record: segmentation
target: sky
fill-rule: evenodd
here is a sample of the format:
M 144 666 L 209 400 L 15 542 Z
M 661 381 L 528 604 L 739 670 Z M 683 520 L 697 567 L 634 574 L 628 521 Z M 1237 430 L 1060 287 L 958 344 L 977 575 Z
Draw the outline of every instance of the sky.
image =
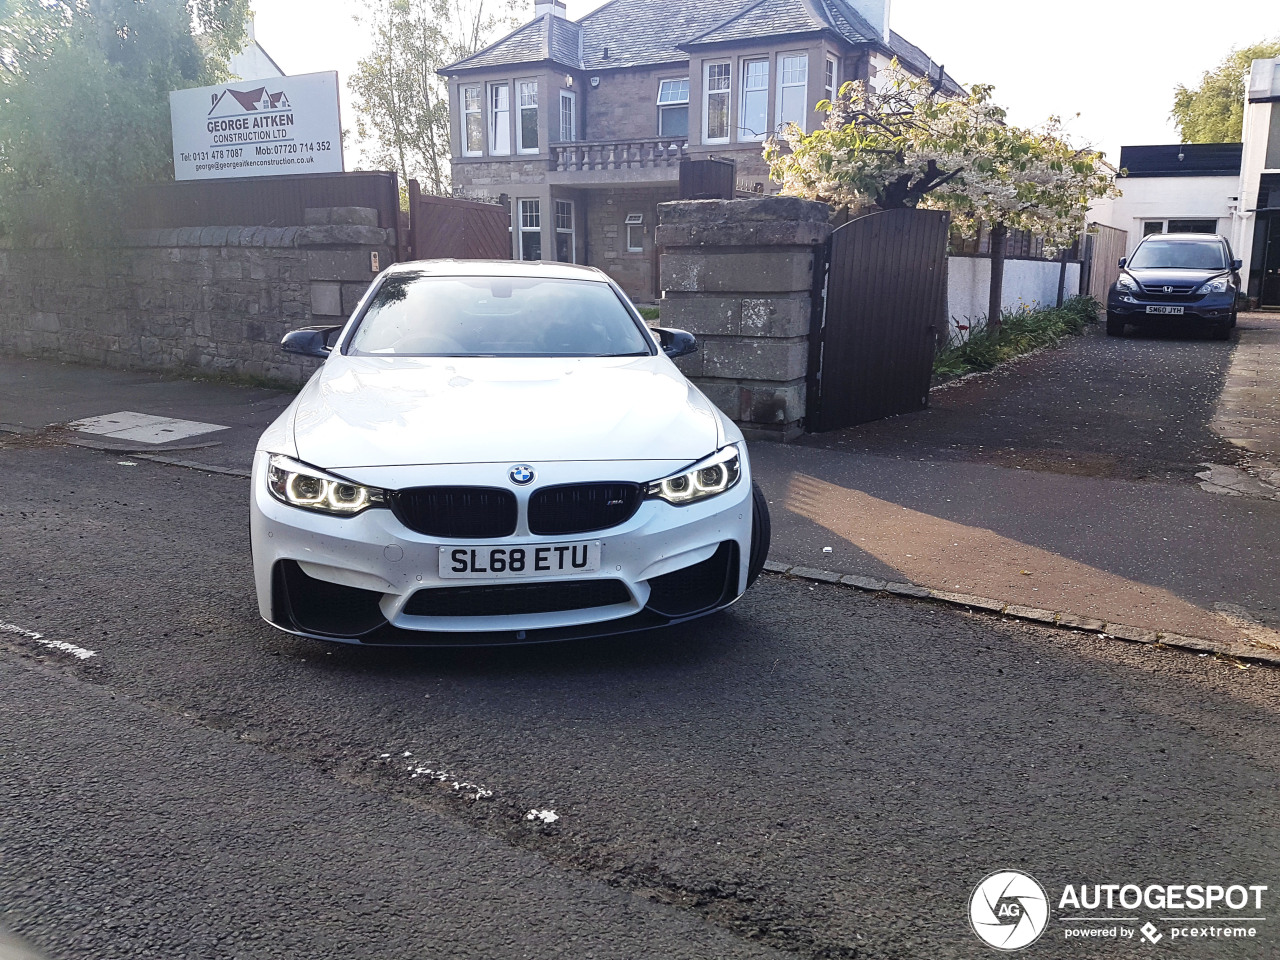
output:
M 962 84 L 989 83 L 995 86 L 994 100 L 1008 109 L 1011 123 L 1034 127 L 1052 115 L 1062 116 L 1074 145 L 1102 148 L 1115 163 L 1122 144 L 1178 142 L 1176 129 L 1168 117 L 1177 83 L 1193 86 L 1232 49 L 1280 35 L 1280 0 L 1062 0 L 1040 3 L 1030 0 L 892 0 L 891 27 L 945 66 Z M 287 74 L 337 70 L 342 90 L 342 124 L 354 132 L 354 114 L 346 81 L 371 45 L 369 34 L 355 23 L 352 15 L 364 6 L 359 0 L 252 0 L 258 40 Z M 570 19 L 577 19 L 601 4 L 602 0 L 567 0 Z M 359 167 L 363 154 L 358 144 L 347 152 L 347 169 Z

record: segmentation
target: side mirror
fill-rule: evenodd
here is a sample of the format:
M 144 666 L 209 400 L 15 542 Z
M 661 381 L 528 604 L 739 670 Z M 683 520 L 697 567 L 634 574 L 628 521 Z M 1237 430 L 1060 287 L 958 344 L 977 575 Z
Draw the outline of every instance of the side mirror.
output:
M 652 332 L 658 336 L 661 347 L 666 356 L 673 359 L 695 353 L 698 349 L 698 344 L 696 338 L 685 330 L 662 328 L 652 328 Z
M 1124 268 L 1128 261 L 1128 257 L 1123 257 L 1118 260 L 1118 265 L 1120 268 Z
M 1243 261 L 1240 259 L 1233 259 L 1231 262 L 1231 269 L 1234 271 L 1239 271 L 1243 265 Z
M 281 341 L 281 348 L 286 352 L 327 359 L 336 343 L 344 326 L 338 326 L 316 326 L 300 328 L 287 333 Z

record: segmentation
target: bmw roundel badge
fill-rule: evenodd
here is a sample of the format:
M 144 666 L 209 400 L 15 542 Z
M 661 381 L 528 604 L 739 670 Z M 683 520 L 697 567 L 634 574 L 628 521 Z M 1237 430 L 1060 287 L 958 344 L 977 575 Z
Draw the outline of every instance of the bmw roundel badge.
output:
M 529 465 L 521 464 L 512 467 L 509 472 L 509 477 L 512 483 L 521 486 L 525 486 L 534 481 L 536 475 L 533 469 Z

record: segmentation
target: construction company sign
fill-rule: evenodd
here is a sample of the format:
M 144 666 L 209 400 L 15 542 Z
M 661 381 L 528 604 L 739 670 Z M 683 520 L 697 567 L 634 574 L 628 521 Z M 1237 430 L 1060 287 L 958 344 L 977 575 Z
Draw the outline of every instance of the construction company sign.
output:
M 326 72 L 170 92 L 175 178 L 181 180 L 266 176 L 303 173 L 340 172 L 344 170 L 340 127 L 337 72 Z

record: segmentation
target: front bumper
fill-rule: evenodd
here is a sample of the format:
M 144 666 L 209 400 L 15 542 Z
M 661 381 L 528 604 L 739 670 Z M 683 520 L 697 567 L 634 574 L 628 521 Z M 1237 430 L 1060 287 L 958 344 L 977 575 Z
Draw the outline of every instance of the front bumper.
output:
M 679 507 L 646 499 L 632 518 L 617 527 L 573 536 L 534 536 L 523 521 L 528 498 L 538 487 L 516 491 L 522 518 L 514 536 L 490 541 L 441 539 L 419 534 L 401 524 L 389 509 L 373 508 L 353 517 L 334 517 L 281 504 L 266 490 L 265 472 L 269 455 L 260 451 L 255 457 L 251 501 L 251 535 L 257 595 L 261 616 L 281 630 L 313 638 L 373 645 L 444 645 L 522 643 L 614 634 L 666 625 L 709 614 L 734 602 L 745 589 L 750 548 L 752 506 L 749 464 L 743 455 L 741 480 L 728 492 L 699 503 Z M 440 547 L 481 546 L 524 547 L 601 540 L 600 570 L 575 576 L 453 579 L 440 577 Z M 664 474 L 666 465 L 640 462 L 535 465 L 546 484 L 606 479 L 644 482 Z M 456 483 L 456 467 L 396 468 L 398 487 Z M 505 463 L 467 467 L 472 484 L 507 487 Z M 366 470 L 351 479 L 377 484 Z
M 1235 308 L 1235 293 L 1216 293 L 1177 299 L 1151 297 L 1142 292 L 1122 296 L 1113 290 L 1108 297 L 1107 310 L 1109 315 L 1133 323 L 1175 323 L 1188 320 L 1197 322 L 1216 323 L 1229 319 Z M 1182 307 L 1182 314 L 1149 313 L 1147 307 Z

